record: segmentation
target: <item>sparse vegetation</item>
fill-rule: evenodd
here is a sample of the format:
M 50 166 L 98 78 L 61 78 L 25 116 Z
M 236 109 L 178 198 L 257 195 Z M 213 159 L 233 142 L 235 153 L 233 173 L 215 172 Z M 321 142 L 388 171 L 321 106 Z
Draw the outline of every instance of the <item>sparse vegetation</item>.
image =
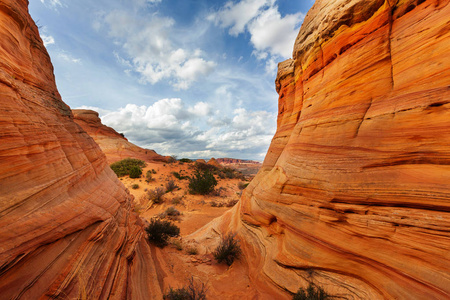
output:
M 178 187 L 174 181 L 175 180 L 169 180 L 165 185 L 167 193 L 168 192 L 170 192 L 176 189 L 177 187 L 178 189 Z
M 229 233 L 222 238 L 220 243 L 213 253 L 213 255 L 218 262 L 219 263 L 225 262 L 229 266 L 237 259 L 241 256 L 241 249 L 239 244 L 239 240 L 235 239 L 236 234 Z
M 149 169 L 146 173 L 146 181 L 149 182 L 153 180 L 152 171 L 150 170 Z
M 227 207 L 232 207 L 238 203 L 240 201 L 237 199 L 230 199 L 226 204 Z
M 174 289 L 170 288 L 169 292 L 163 296 L 163 300 L 206 300 L 206 295 L 207 289 L 205 284 L 203 283 L 199 284 L 195 284 L 193 278 L 191 278 L 187 287 L 180 288 L 178 289 Z
M 333 298 L 329 294 L 325 292 L 323 288 L 314 284 L 311 281 L 306 289 L 300 288 L 297 293 L 293 296 L 293 300 L 324 300 Z
M 171 164 L 177 162 L 177 156 L 173 155 L 169 157 L 167 161 L 170 165 Z
M 179 236 L 180 232 L 180 228 L 174 224 L 169 221 L 157 219 L 152 219 L 149 226 L 145 229 L 148 235 L 148 239 L 150 243 L 152 243 L 158 247 L 162 248 L 166 246 L 170 237 L 175 237 Z
M 210 193 L 215 189 L 213 188 L 217 185 L 217 181 L 214 176 L 209 170 L 205 170 L 203 171 L 197 170 L 194 174 L 194 176 L 189 179 L 189 192 L 192 194 L 198 194 L 205 195 Z
M 173 205 L 178 205 L 183 204 L 183 201 L 181 196 L 178 196 L 174 197 L 171 201 Z
M 139 177 L 142 173 L 142 170 L 146 165 L 144 161 L 138 159 L 128 158 L 114 163 L 110 165 L 111 169 L 115 172 L 118 177 L 121 177 L 126 175 L 130 175 L 130 173 L 133 169 L 138 168 L 140 171 Z M 136 172 L 135 170 L 132 172 Z
M 183 250 L 183 246 L 181 241 L 178 239 L 173 239 L 171 242 L 171 243 L 175 248 L 176 249 L 179 251 Z
M 162 197 L 165 193 L 165 192 L 164 188 L 160 187 L 158 187 L 156 188 L 148 191 L 147 194 L 148 200 L 150 200 L 154 202 L 152 203 L 159 204 L 163 202 L 163 198 Z
M 133 189 L 139 189 L 139 184 L 134 184 L 130 187 Z

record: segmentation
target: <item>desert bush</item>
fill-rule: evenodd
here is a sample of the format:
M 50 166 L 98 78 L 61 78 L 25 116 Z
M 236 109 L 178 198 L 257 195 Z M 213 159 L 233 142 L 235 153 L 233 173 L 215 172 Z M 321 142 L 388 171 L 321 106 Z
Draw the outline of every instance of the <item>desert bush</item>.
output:
M 149 182 L 153 180 L 153 177 L 151 169 L 150 171 L 149 169 L 146 173 L 146 181 Z
M 218 262 L 219 263 L 225 262 L 230 267 L 234 260 L 239 258 L 241 254 L 241 249 L 239 244 L 239 240 L 235 239 L 236 234 L 229 233 L 222 238 L 220 243 L 213 253 L 213 255 Z
M 245 189 L 249 184 L 250 183 L 246 183 L 241 181 L 238 183 L 238 188 L 241 190 Z
M 173 155 L 169 157 L 167 161 L 170 165 L 171 164 L 177 162 L 177 156 Z
M 130 170 L 129 175 L 130 178 L 140 178 L 141 174 L 142 174 L 142 170 L 141 168 L 137 166 L 132 166 Z
M 242 173 L 234 168 L 225 167 L 220 170 L 219 177 L 223 179 L 225 178 L 232 179 L 236 178 L 240 179 L 244 179 L 244 177 Z
M 306 289 L 300 288 L 297 292 L 293 297 L 293 300 L 324 300 L 333 298 L 329 295 L 329 294 L 325 292 L 323 288 L 314 284 L 310 282 L 308 287 Z
M 184 176 L 179 173 L 174 171 L 173 173 L 172 171 L 172 175 L 176 178 L 180 180 L 190 179 L 189 178 L 188 176 Z
M 139 189 L 139 184 L 134 184 L 130 187 L 133 189 Z
M 188 163 L 192 163 L 192 160 L 187 158 L 183 158 L 178 160 L 180 161 L 178 162 Z
M 186 248 L 186 253 L 190 255 L 197 255 L 198 253 L 198 249 L 194 246 L 190 246 Z
M 163 300 L 206 300 L 206 295 L 207 289 L 205 284 L 203 283 L 199 284 L 195 284 L 193 278 L 191 278 L 187 287 L 180 288 L 178 289 L 174 289 L 170 288 L 169 292 L 163 296 Z
M 158 187 L 156 188 L 148 191 L 147 194 L 148 200 L 150 200 L 154 202 L 152 203 L 159 204 L 163 202 L 163 198 L 162 197 L 165 193 L 165 192 L 164 188 L 160 187 Z
M 157 174 L 157 171 L 154 169 L 151 170 L 153 174 Z
M 183 204 L 183 201 L 181 196 L 178 196 L 174 197 L 171 201 L 172 204 L 176 205 Z
M 143 169 L 146 165 L 144 161 L 137 159 L 128 158 L 114 163 L 110 165 L 111 169 L 115 172 L 118 177 L 121 177 L 126 175 L 130 175 L 130 173 L 133 167 L 138 167 L 142 174 L 142 167 Z
M 174 217 L 179 216 L 181 215 L 180 211 L 178 211 L 175 207 L 171 206 L 172 207 L 167 208 L 165 212 L 167 216 L 169 216 Z
M 179 251 L 183 250 L 183 246 L 181 241 L 178 239 L 173 239 L 171 242 L 171 243 L 175 248 L 176 249 Z
M 230 199 L 226 204 L 227 207 L 232 207 L 238 203 L 240 201 L 237 199 Z
M 208 164 L 201 162 L 196 162 L 195 165 L 195 169 L 198 171 L 210 171 L 212 173 L 216 173 L 218 172 L 218 168 L 216 166 Z
M 198 194 L 205 195 L 210 193 L 215 189 L 213 188 L 217 185 L 217 181 L 214 176 L 211 172 L 207 170 L 201 171 L 197 170 L 194 174 L 194 176 L 189 179 L 189 192 L 192 194 Z
M 175 180 L 169 180 L 165 185 L 167 192 L 170 192 L 176 189 L 177 187 L 178 189 L 178 187 L 174 181 Z
M 156 219 L 152 219 L 148 227 L 145 228 L 149 242 L 161 248 L 162 248 L 168 244 L 168 238 L 173 237 L 179 236 L 180 228 L 174 224 L 169 221 Z

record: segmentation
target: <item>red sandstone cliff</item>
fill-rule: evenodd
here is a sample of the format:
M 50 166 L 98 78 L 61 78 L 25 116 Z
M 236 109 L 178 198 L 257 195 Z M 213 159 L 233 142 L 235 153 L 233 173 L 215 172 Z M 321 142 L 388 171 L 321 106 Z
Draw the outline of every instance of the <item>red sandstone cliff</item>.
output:
M 112 128 L 102 124 L 97 112 L 91 110 L 77 109 L 73 109 L 72 112 L 74 116 L 74 121 L 84 129 L 95 141 L 100 147 L 105 154 L 109 163 L 112 163 L 127 158 L 137 158 L 148 162 L 151 161 L 167 161 L 167 158 L 158 154 L 153 150 L 145 149 L 135 145 L 127 140 L 127 139 L 117 132 Z
M 292 59 L 280 64 L 276 85 L 279 96 L 278 128 L 260 172 L 245 191 L 238 207 L 195 235 L 200 241 L 221 231 L 238 231 L 252 282 L 264 289 L 279 287 L 280 298 L 290 298 L 283 290 L 295 292 L 310 281 L 322 286 L 330 293 L 351 299 L 450 299 L 450 57 L 448 52 L 450 48 L 449 1 L 426 0 L 339 0 L 333 1 L 319 0 L 308 13 L 296 41 Z
M 62 102 L 55 84 L 51 62 L 34 23 L 28 13 L 26 0 L 0 0 L 0 229 L 0 299 L 82 299 L 88 297 L 92 299 L 161 299 L 161 293 L 150 248 L 145 240 L 140 220 L 132 211 L 132 197 L 108 166 L 105 156 L 95 142 L 74 121 L 69 107 Z

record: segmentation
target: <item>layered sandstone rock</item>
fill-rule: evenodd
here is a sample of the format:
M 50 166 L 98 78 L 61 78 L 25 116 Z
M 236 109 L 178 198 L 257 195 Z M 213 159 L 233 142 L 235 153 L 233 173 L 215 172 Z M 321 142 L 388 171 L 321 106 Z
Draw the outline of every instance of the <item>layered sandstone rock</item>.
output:
M 450 48 L 449 1 L 425 0 L 338 0 L 334 1 L 318 0 L 306 17 L 295 44 L 293 59 L 280 64 L 276 85 L 279 96 L 278 127 L 261 171 L 245 191 L 238 207 L 208 228 L 196 234 L 199 239 L 227 230 L 239 231 L 252 281 L 265 289 L 268 281 L 284 290 L 294 292 L 311 281 L 324 287 L 329 293 L 351 299 L 446 299 L 450 297 L 450 60 L 448 53 Z
M 93 140 L 75 123 L 69 107 L 62 102 L 55 85 L 51 62 L 34 23 L 28 13 L 28 0 L 0 0 L 0 220 L 0 299 L 7 299 L 161 299 L 161 293 L 150 249 L 145 240 L 140 220 L 132 211 L 132 197 L 108 166 L 105 156 Z
M 74 121 L 84 129 L 95 141 L 106 155 L 108 162 L 111 163 L 127 158 L 137 158 L 148 162 L 151 161 L 167 161 L 167 157 L 162 156 L 158 154 L 153 150 L 145 149 L 135 145 L 127 140 L 123 135 L 117 132 L 112 128 L 102 124 L 101 120 L 98 113 L 91 110 L 77 109 L 73 109 L 72 112 L 74 116 Z

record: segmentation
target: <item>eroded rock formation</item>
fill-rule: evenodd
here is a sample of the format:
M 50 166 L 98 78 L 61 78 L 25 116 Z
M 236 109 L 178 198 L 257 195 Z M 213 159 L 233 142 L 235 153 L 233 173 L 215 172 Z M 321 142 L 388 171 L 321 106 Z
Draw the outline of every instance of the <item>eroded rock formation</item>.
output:
M 117 132 L 112 128 L 102 124 L 101 120 L 97 112 L 91 110 L 77 109 L 73 109 L 72 112 L 74 116 L 74 121 L 84 129 L 95 141 L 106 155 L 108 162 L 111 163 L 127 158 L 135 158 L 147 161 L 167 161 L 167 157 L 162 156 L 158 154 L 153 150 L 145 149 L 135 145 L 127 140 L 124 136 Z
M 238 232 L 243 246 L 252 281 L 264 288 L 269 282 L 292 293 L 310 281 L 322 286 L 330 293 L 351 299 L 448 299 L 450 295 L 450 58 L 450 8 L 449 1 L 425 0 L 338 0 L 334 1 L 318 0 L 308 14 L 295 43 L 293 58 L 280 64 L 276 86 L 279 96 L 278 127 L 261 171 L 245 191 L 238 207 L 208 228 L 195 234 L 199 240 L 216 232 L 233 230 Z
M 161 293 L 150 248 L 145 241 L 140 219 L 133 212 L 132 197 L 108 166 L 105 156 L 95 142 L 74 122 L 70 108 L 63 103 L 56 87 L 50 58 L 39 36 L 38 30 L 28 13 L 28 0 L 0 0 L 0 229 L 0 299 L 88 299 L 161 299 Z

